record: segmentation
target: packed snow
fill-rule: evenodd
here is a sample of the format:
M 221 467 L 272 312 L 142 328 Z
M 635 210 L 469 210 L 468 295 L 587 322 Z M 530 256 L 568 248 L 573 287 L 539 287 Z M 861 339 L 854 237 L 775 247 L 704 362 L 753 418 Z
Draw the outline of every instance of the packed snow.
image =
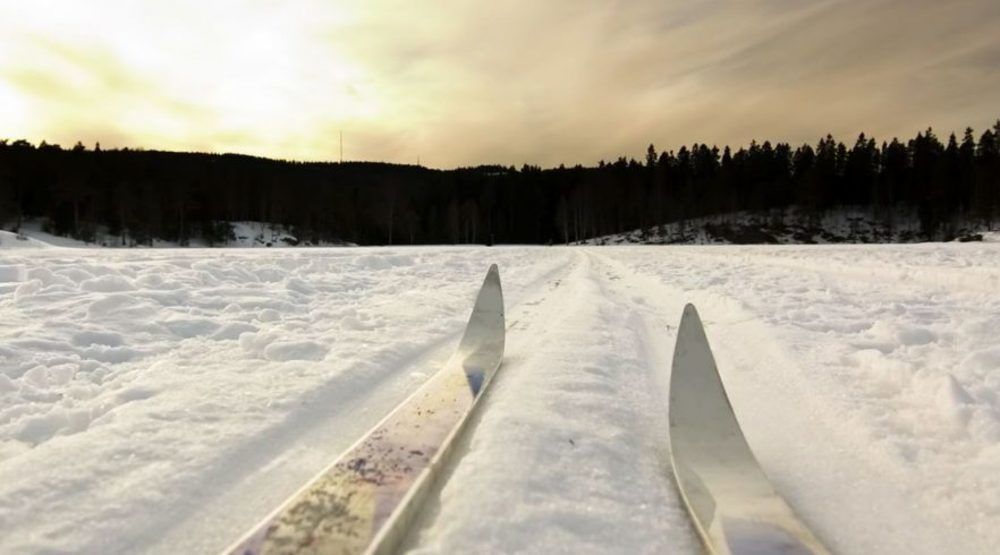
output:
M 353 443 L 439 368 L 453 351 L 488 263 L 499 263 L 507 307 L 508 336 L 504 363 L 406 545 L 415 552 L 559 552 L 698 553 L 701 549 L 670 474 L 665 401 L 674 336 L 684 303 L 697 304 L 737 414 L 759 460 L 780 493 L 827 545 L 837 553 L 993 553 L 1000 538 L 1000 243 L 874 246 L 670 247 L 539 247 L 125 250 L 52 247 L 6 234 L 0 238 L 0 511 L 0 553 L 215 553 L 228 545 Z

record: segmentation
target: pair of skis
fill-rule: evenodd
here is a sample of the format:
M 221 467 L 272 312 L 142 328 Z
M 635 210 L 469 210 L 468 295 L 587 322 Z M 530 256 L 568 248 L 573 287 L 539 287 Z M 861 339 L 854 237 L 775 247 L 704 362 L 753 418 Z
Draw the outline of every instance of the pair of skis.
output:
M 231 555 L 392 553 L 397 550 L 422 501 L 440 473 L 455 442 L 501 363 L 505 340 L 504 306 L 498 270 L 494 264 L 487 273 L 457 351 L 443 368 L 376 427 L 266 519 L 224 552 Z M 707 546 L 714 554 L 826 554 L 826 550 L 776 494 L 747 445 L 722 384 L 701 323 L 693 304 L 685 308 L 677 338 L 670 387 L 670 437 L 674 472 L 688 511 Z

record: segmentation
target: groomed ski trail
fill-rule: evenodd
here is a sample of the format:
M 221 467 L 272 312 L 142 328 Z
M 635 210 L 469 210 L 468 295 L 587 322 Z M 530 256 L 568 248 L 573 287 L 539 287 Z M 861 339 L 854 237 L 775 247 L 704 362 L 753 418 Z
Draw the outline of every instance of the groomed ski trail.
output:
M 577 264 L 573 272 L 552 289 L 549 302 L 511 322 L 503 371 L 485 399 L 474 429 L 443 488 L 437 504 L 430 507 L 412 545 L 417 553 L 506 552 L 559 553 L 699 553 L 700 545 L 669 476 L 664 398 L 649 370 L 650 354 L 636 327 L 635 311 L 607 295 L 608 282 L 599 272 L 592 255 L 576 249 Z M 470 526 L 466 514 L 484 515 Z
M 683 304 L 694 301 L 702 309 L 723 377 L 751 446 L 772 483 L 816 535 L 835 553 L 898 553 L 981 552 L 956 530 L 943 529 L 929 514 L 914 506 L 913 492 L 886 478 L 865 448 L 866 442 L 836 424 L 844 415 L 810 383 L 802 364 L 763 319 L 737 299 L 714 291 L 688 288 L 618 259 L 622 253 L 614 249 L 576 249 L 580 265 L 559 288 L 560 297 L 526 321 L 512 323 L 505 369 L 487 398 L 474 433 L 447 479 L 436 505 L 432 504 L 410 545 L 422 554 L 467 551 L 698 553 L 703 549 L 683 508 L 670 470 L 666 410 L 671 357 Z M 469 514 L 491 515 L 470 525 Z
M 985 245 L 769 247 L 448 248 L 322 249 L 295 252 L 35 250 L 9 252 L 0 267 L 0 309 L 5 310 L 0 367 L 0 513 L 0 552 L 215 553 L 301 486 L 429 377 L 453 349 L 467 309 L 468 293 L 491 261 L 500 265 L 508 307 L 508 355 L 451 467 L 406 542 L 417 551 L 630 552 L 698 553 L 702 550 L 671 479 L 667 425 L 667 383 L 676 328 L 685 301 L 698 305 L 732 403 L 751 447 L 776 489 L 833 553 L 992 553 L 1000 540 L 998 521 L 1000 411 L 995 330 L 1000 328 L 1000 249 Z
M 389 554 L 396 553 L 412 522 L 422 509 L 425 496 L 433 487 L 442 467 L 448 462 L 455 440 L 461 433 L 500 365 L 505 343 L 505 312 L 498 267 L 493 263 L 487 273 L 456 351 L 445 366 L 434 373 L 425 384 L 312 481 L 226 551 L 234 555 L 293 553 L 346 553 Z
M 887 475 L 881 459 L 887 454 L 870 448 L 870 438 L 858 437 L 854 428 L 839 425 L 848 417 L 834 399 L 828 398 L 829 390 L 817 389 L 802 365 L 810 363 L 777 339 L 773 329 L 740 300 L 703 287 L 691 288 L 663 273 L 656 273 L 656 264 L 644 269 L 626 248 L 589 251 L 611 286 L 609 295 L 636 307 L 637 321 L 651 349 L 672 349 L 676 338 L 676 327 L 686 301 L 696 304 L 702 314 L 719 369 L 743 431 L 770 481 L 806 524 L 833 553 L 987 553 L 966 540 L 961 528 L 944 525 L 919 505 L 919 494 L 899 476 Z M 670 266 L 682 275 L 696 277 L 693 268 L 703 268 L 700 281 L 734 279 L 738 285 L 740 272 L 723 275 L 719 270 L 717 254 L 679 251 L 674 256 L 687 267 Z M 729 264 L 739 267 L 741 257 L 731 257 Z
M 0 517 L 9 533 L 0 538 L 2 552 L 217 553 L 288 497 L 400 403 L 444 363 L 456 345 L 483 269 L 493 260 L 501 264 L 508 306 L 514 314 L 568 271 L 573 253 L 539 249 L 409 249 L 319 249 L 308 252 L 281 250 L 260 254 L 224 251 L 125 251 L 48 249 L 6 259 L 16 270 L 14 288 L 23 292 L 0 299 L 8 317 L 2 359 L 25 350 L 24 370 L 7 363 L 2 370 L 19 373 L 48 361 L 124 357 L 109 373 L 101 365 L 83 366 L 64 394 L 54 380 L 49 387 L 96 421 L 68 433 L 55 429 L 18 456 L 0 456 L 0 470 L 9 477 L 0 488 Z M 90 378 L 106 387 L 91 402 L 87 396 Z M 36 391 L 44 391 L 34 384 L 32 412 L 46 409 Z M 327 357 L 310 358 L 317 345 L 331 347 Z M 4 414 L 16 416 L 21 408 L 11 403 Z M 73 280 L 80 282 L 78 291 L 64 285 Z M 52 414 L 61 412 L 61 403 L 53 403 Z
M 418 348 L 412 358 L 387 365 L 377 381 L 364 384 L 369 389 L 367 394 L 350 398 L 338 405 L 338 390 L 343 384 L 334 382 L 317 391 L 312 391 L 302 408 L 266 434 L 243 446 L 237 453 L 229 455 L 230 462 L 218 466 L 219 475 L 208 479 L 235 482 L 218 497 L 200 500 L 205 504 L 190 511 L 184 520 L 173 522 L 166 534 L 150 548 L 149 553 L 176 553 L 178 548 L 189 548 L 192 552 L 217 553 L 285 500 L 319 470 L 325 467 L 438 371 L 452 353 L 462 332 L 460 327 L 452 332 Z M 549 262 L 548 267 L 525 283 L 512 278 L 505 292 L 509 322 L 523 312 L 545 301 L 548 289 L 571 271 L 574 259 L 569 253 L 561 253 Z

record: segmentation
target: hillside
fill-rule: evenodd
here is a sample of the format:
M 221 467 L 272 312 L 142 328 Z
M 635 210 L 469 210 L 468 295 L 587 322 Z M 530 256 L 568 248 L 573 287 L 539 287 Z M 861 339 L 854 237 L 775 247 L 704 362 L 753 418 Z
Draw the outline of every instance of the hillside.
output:
M 223 222 L 272 222 L 302 242 L 314 244 L 351 242 L 361 245 L 435 244 L 552 244 L 582 241 L 662 224 L 728 214 L 772 214 L 794 208 L 806 220 L 821 220 L 826 214 L 857 206 L 872 213 L 874 221 L 899 211 L 919 223 L 912 240 L 953 239 L 956 221 L 1000 221 L 1000 121 L 995 128 L 940 139 L 930 128 L 907 140 L 878 141 L 863 134 L 847 144 L 827 135 L 813 145 L 764 141 L 736 147 L 694 144 L 663 152 L 650 145 L 641 160 L 624 156 L 592 166 L 543 168 L 526 164 L 519 168 L 494 165 L 438 170 L 418 166 L 377 163 L 303 163 L 244 156 L 134 150 L 90 150 L 80 144 L 68 150 L 56 145 L 0 140 L 0 228 L 15 229 L 24 220 L 46 220 L 54 234 L 96 243 L 102 230 L 136 245 L 152 246 L 158 243 L 224 245 L 229 238 Z
M 905 243 L 936 241 L 987 241 L 995 239 L 1000 228 L 981 221 L 953 222 L 941 227 L 937 233 L 929 237 L 923 234 L 919 216 L 916 210 L 899 209 L 886 213 L 863 207 L 835 209 L 818 214 L 793 208 L 763 212 L 742 212 L 694 219 L 604 236 L 576 243 L 583 245 L 670 244 L 788 244 Z
M 23 223 L 18 233 L 0 230 L 0 249 L 13 248 L 37 248 L 51 246 L 88 248 L 92 247 L 115 248 L 167 248 L 190 247 L 195 248 L 214 247 L 237 248 L 272 248 L 354 246 L 352 243 L 338 241 L 322 240 L 315 241 L 301 240 L 295 236 L 293 231 L 279 225 L 260 222 L 219 222 L 215 224 L 216 229 L 225 229 L 216 240 L 210 243 L 200 237 L 192 238 L 182 242 L 155 239 L 148 244 L 137 244 L 134 238 L 120 234 L 113 234 L 105 228 L 97 227 L 88 241 L 73 238 L 52 233 L 48 225 L 41 221 L 29 221 Z

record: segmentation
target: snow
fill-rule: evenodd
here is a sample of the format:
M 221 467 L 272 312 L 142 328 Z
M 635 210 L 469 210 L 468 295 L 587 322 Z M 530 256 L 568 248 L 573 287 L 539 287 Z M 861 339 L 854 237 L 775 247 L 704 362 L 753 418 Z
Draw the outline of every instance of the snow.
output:
M 868 206 L 840 206 L 819 213 L 794 207 L 761 211 L 744 211 L 697 218 L 579 241 L 584 245 L 673 244 L 716 245 L 741 244 L 779 244 L 900 243 L 925 241 L 918 212 L 911 208 L 899 207 L 886 214 Z M 939 229 L 932 239 L 941 240 L 956 238 L 961 241 L 996 241 L 1000 232 L 992 231 L 993 223 L 970 219 L 954 223 L 950 236 Z
M 28 221 L 23 223 L 19 233 L 0 230 L 0 248 L 6 249 L 17 248 L 27 248 L 68 247 L 84 247 L 88 246 L 85 242 L 70 238 L 59 236 L 43 231 L 41 221 Z
M 27 220 L 21 224 L 20 233 L 0 230 L 0 249 L 60 247 L 69 248 L 92 248 L 98 246 L 112 248 L 132 247 L 149 248 L 168 248 L 189 247 L 202 248 L 210 246 L 202 238 L 192 238 L 187 245 L 155 238 L 150 245 L 136 245 L 134 240 L 129 237 L 109 233 L 106 228 L 100 227 L 95 231 L 93 243 L 64 236 L 56 235 L 46 230 L 45 220 Z M 353 246 L 344 242 L 322 242 L 315 244 L 298 239 L 290 230 L 278 225 L 261 222 L 243 221 L 227 222 L 233 231 L 233 238 L 213 246 L 232 248 L 310 247 Z
M 24 234 L 20 234 L 0 229 L 0 248 L 5 250 L 30 248 L 33 249 L 48 247 L 51 243 L 45 241 L 30 237 Z
M 499 263 L 508 308 L 506 358 L 442 482 L 407 541 L 414 552 L 559 552 L 700 553 L 700 548 L 670 475 L 665 402 L 674 335 L 685 302 L 697 304 L 736 411 L 755 453 L 778 490 L 824 543 L 842 553 L 991 553 L 1000 542 L 1000 314 L 1000 244 L 995 242 L 873 246 L 469 247 L 282 249 L 105 249 L 11 246 L 0 236 L 0 457 L 0 552 L 214 553 L 227 545 L 346 449 L 440 367 L 454 348 L 488 263 Z

